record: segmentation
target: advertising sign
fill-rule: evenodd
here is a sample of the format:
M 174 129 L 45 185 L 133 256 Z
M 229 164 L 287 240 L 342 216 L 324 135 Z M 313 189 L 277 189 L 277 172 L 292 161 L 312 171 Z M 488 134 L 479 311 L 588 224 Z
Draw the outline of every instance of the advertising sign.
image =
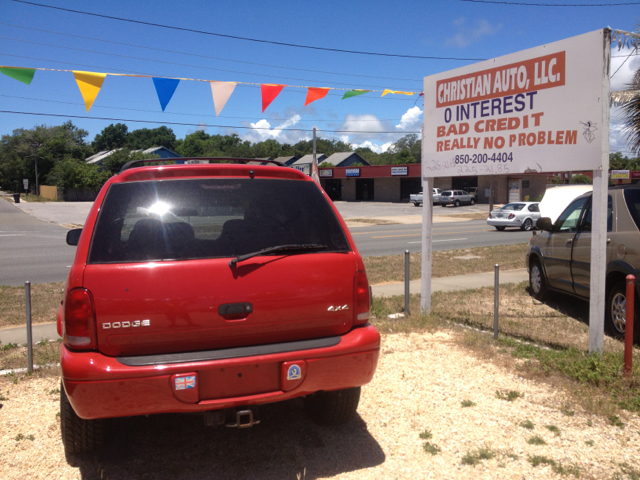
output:
M 505 174 L 598 169 L 602 163 L 602 128 L 604 74 L 604 47 L 609 48 L 603 29 L 424 78 L 424 99 L 423 176 L 430 177 Z
M 408 173 L 408 167 L 391 167 L 391 175 L 394 176 L 404 175 L 405 177 Z
M 611 173 L 611 179 L 629 179 L 630 177 L 630 171 L 628 170 L 612 170 Z
M 23 179 L 23 184 L 24 190 L 28 190 L 29 180 L 27 179 Z
M 322 177 L 332 177 L 333 175 L 333 170 L 331 169 L 323 169 L 319 170 L 319 176 Z
M 360 169 L 358 168 L 348 168 L 345 170 L 346 174 L 345 172 L 346 177 L 359 177 L 360 175 Z

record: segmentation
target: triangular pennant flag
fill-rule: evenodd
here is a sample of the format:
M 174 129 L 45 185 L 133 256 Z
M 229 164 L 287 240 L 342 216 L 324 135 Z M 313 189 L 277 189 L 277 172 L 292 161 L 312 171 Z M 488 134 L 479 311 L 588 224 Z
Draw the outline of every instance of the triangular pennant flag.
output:
M 165 109 L 172 97 L 180 81 L 179 79 L 167 78 L 161 78 L 153 77 L 153 80 L 161 107 L 163 112 Z
M 80 71 L 72 71 L 84 101 L 88 113 L 97 96 L 103 84 L 105 78 L 107 74 L 105 73 L 100 73 Z
M 0 70 L 1 73 L 28 85 L 30 85 L 36 70 L 34 69 L 26 68 L 6 67 L 2 67 Z
M 349 90 L 343 95 L 342 99 L 346 99 L 352 97 L 364 94 L 369 92 L 369 90 Z
M 266 109 L 279 94 L 286 85 L 261 84 L 262 102 L 262 111 L 263 113 Z
M 236 84 L 235 82 L 220 82 L 212 81 L 208 83 L 210 83 L 214 105 L 217 117 L 226 104 L 230 96 L 233 92 L 235 88 Z
M 382 94 L 381 96 L 385 96 L 385 95 L 390 93 L 393 94 L 397 94 L 408 95 L 410 96 L 414 94 L 414 92 L 395 91 L 387 89 L 385 89 Z
M 316 100 L 324 98 L 328 93 L 330 89 L 328 88 L 321 88 L 309 87 L 308 90 L 305 105 L 306 106 Z

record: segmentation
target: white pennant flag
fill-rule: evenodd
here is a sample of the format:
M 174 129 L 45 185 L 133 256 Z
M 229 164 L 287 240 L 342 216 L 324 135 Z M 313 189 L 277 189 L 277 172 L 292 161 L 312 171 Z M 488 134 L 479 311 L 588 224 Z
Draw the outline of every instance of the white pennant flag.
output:
M 211 90 L 216 114 L 218 116 L 226 104 L 229 98 L 233 92 L 235 88 L 236 84 L 235 82 L 222 82 L 210 81 Z

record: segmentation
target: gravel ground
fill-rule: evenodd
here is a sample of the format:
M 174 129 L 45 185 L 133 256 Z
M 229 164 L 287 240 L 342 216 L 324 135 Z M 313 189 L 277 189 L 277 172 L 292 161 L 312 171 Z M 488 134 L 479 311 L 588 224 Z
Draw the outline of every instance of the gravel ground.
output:
M 611 426 L 607 419 L 576 411 L 572 417 L 561 412 L 569 397 L 548 385 L 514 376 L 512 369 L 477 358 L 454 342 L 453 333 L 384 335 L 379 368 L 373 382 L 364 388 L 357 419 L 344 426 L 332 429 L 318 427 L 307 419 L 298 400 L 265 406 L 258 413 L 263 423 L 249 430 L 207 429 L 197 415 L 167 415 L 121 419 L 111 422 L 112 441 L 104 454 L 73 461 L 71 466 L 65 459 L 59 434 L 58 395 L 59 380 L 55 377 L 20 380 L 15 384 L 8 378 L 0 380 L 3 407 L 0 411 L 0 479 L 43 478 L 168 479 L 231 478 L 288 479 L 304 478 L 385 479 L 453 478 L 503 479 L 563 478 L 547 466 L 533 467 L 527 457 L 541 454 L 567 467 L 578 466 L 581 479 L 612 479 L 621 462 L 640 471 L 640 421 L 634 414 L 624 417 L 625 428 Z M 485 445 L 497 454 L 492 459 L 480 461 L 476 466 L 462 465 L 462 456 Z M 442 450 L 437 456 L 424 452 L 419 434 L 427 428 L 432 434 L 430 441 Z M 515 390 L 525 395 L 512 402 L 496 399 L 496 390 Z M 534 435 L 540 435 L 548 444 L 539 446 L 526 443 Z M 519 423 L 528 420 L 535 424 L 533 431 L 522 428 Z M 558 437 L 543 426 L 554 425 L 560 429 Z M 461 400 L 475 401 L 475 406 L 462 408 Z

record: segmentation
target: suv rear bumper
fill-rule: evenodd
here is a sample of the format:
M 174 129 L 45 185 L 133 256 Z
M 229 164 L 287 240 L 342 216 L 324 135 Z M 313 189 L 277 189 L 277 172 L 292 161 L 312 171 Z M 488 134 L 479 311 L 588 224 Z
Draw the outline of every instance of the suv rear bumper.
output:
M 333 346 L 218 360 L 137 366 L 126 366 L 116 358 L 103 355 L 98 352 L 74 352 L 61 345 L 61 363 L 64 387 L 75 412 L 83 419 L 106 418 L 160 413 L 205 411 L 281 401 L 310 394 L 323 390 L 336 390 L 364 385 L 372 379 L 377 365 L 381 337 L 373 325 L 366 325 L 354 329 L 339 338 L 339 342 Z M 292 366 L 298 367 L 291 379 L 287 379 Z

